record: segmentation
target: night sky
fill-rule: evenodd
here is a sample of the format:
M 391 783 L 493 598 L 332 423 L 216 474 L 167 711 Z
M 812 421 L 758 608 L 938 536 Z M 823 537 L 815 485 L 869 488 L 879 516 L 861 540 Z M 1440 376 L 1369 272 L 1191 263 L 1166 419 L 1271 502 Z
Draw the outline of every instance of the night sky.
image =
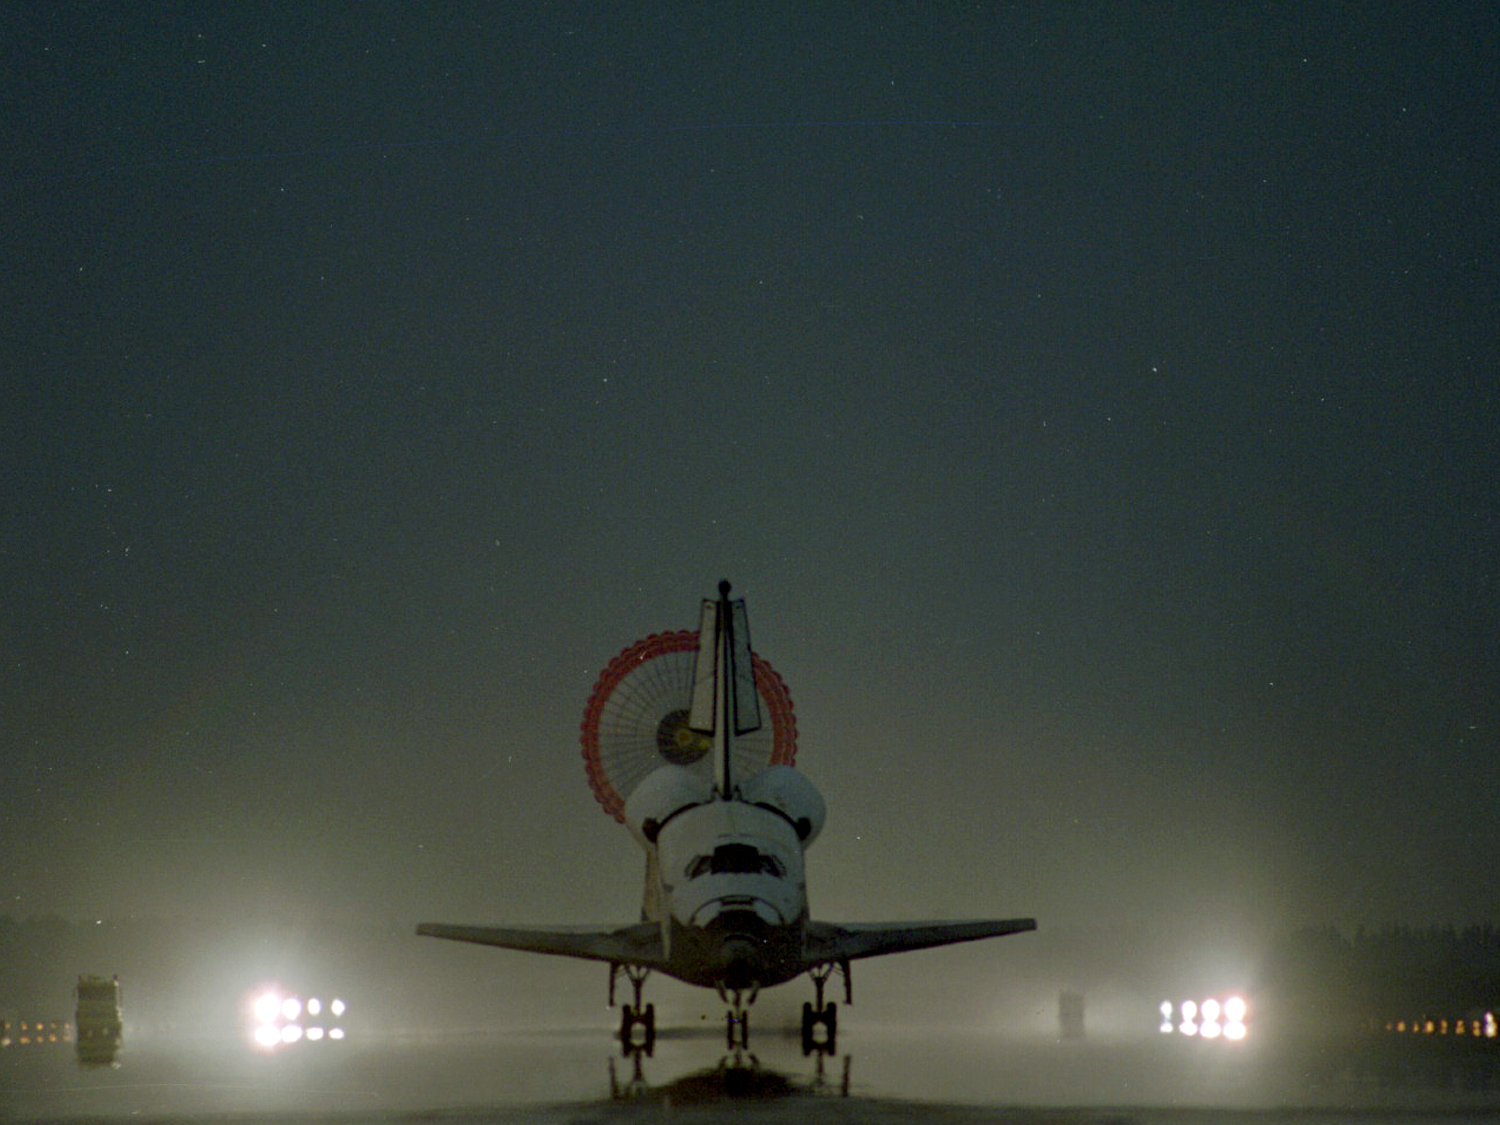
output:
M 697 602 L 727 576 L 748 600 L 755 647 L 785 677 L 797 706 L 801 765 L 829 801 L 829 826 L 808 857 L 813 913 L 833 919 L 1036 915 L 1046 927 L 1180 923 L 1259 927 L 1500 921 L 1500 288 L 1499 17 L 1493 4 L 407 4 L 402 3 L 11 3 L 0 9 L 0 378 L 2 386 L 0 915 L 220 917 L 276 911 L 378 921 L 630 922 L 640 907 L 640 852 L 589 794 L 576 738 L 583 706 L 603 664 L 638 636 L 694 626 Z

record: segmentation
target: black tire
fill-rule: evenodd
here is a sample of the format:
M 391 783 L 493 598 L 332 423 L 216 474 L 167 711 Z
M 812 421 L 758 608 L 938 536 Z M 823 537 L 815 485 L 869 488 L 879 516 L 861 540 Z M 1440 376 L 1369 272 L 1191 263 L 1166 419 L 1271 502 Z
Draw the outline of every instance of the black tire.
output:
M 633 1028 L 636 1022 L 636 1016 L 632 1007 L 627 1004 L 622 1006 L 619 1036 L 622 1043 L 627 1046 L 631 1043 Z

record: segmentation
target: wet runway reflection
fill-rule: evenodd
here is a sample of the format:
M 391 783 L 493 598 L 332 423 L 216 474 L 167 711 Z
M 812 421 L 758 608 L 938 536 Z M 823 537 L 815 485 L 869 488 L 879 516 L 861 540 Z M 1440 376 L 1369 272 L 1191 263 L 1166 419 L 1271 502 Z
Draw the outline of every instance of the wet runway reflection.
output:
M 668 1106 L 698 1105 L 740 1101 L 760 1101 L 815 1096 L 849 1098 L 852 1059 L 847 1054 L 828 1063 L 833 1052 L 815 1052 L 812 1079 L 801 1078 L 764 1067 L 756 1054 L 744 1049 L 727 1053 L 716 1065 L 686 1074 L 654 1087 L 646 1078 L 646 1051 L 628 1050 L 620 1066 L 610 1059 L 610 1097 L 617 1102 L 657 1103 Z M 622 1081 L 620 1074 L 627 1069 L 630 1076 Z M 838 1076 L 831 1080 L 830 1069 Z
M 324 1044 L 320 1051 L 256 1052 L 243 1042 L 127 1035 L 117 1069 L 80 1067 L 71 1048 L 0 1051 L 0 1120 L 172 1118 L 190 1121 L 236 1115 L 289 1123 L 337 1113 L 347 1123 L 441 1118 L 444 1122 L 650 1120 L 670 1112 L 675 1123 L 724 1119 L 752 1104 L 767 1121 L 905 1121 L 973 1122 L 1002 1120 L 1181 1122 L 1188 1108 L 1216 1107 L 1210 1120 L 1232 1120 L 1239 1115 L 1272 1125 L 1287 1107 L 1319 1108 L 1321 1121 L 1364 1121 L 1371 1113 L 1415 1110 L 1457 1121 L 1500 1113 L 1500 1091 L 1492 1059 L 1477 1067 L 1452 1059 L 1381 1058 L 1366 1051 L 1306 1043 L 1291 1051 L 1247 1047 L 1233 1056 L 1174 1041 L 1082 1042 L 871 1028 L 841 1031 L 837 1050 L 804 1054 L 796 1031 L 761 1031 L 750 1049 L 727 1050 L 718 1030 L 660 1035 L 650 1052 L 625 1050 L 604 1030 L 513 1033 Z

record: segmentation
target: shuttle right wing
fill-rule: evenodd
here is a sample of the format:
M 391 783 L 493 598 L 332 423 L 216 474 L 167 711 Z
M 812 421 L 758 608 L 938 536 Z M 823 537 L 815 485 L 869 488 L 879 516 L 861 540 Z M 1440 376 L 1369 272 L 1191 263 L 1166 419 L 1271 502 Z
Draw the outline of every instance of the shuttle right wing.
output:
M 868 923 L 844 924 L 809 922 L 806 931 L 806 959 L 811 964 L 820 964 L 915 950 L 1030 931 L 1036 928 L 1035 918 L 999 920 Z

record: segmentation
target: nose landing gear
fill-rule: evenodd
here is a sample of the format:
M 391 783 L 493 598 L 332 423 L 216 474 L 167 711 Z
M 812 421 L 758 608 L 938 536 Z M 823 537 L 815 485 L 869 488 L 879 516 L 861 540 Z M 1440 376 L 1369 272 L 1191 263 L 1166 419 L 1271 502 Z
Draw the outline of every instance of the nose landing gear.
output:
M 748 1049 L 749 1023 L 748 1019 L 749 1009 L 758 995 L 759 985 L 753 983 L 749 989 L 728 989 L 721 985 L 718 990 L 721 999 L 730 1005 L 726 1015 L 726 1042 L 728 1050 Z
M 749 1031 L 748 1014 L 748 1009 L 731 1009 L 726 1014 L 726 1044 L 728 1049 L 747 1048 Z

